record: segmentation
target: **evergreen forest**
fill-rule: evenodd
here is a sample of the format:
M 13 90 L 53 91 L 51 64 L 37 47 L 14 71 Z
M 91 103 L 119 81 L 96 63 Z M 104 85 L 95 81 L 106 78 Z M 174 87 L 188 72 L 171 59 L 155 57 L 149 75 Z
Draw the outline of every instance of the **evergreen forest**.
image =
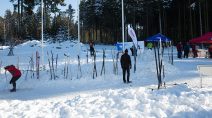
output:
M 131 25 L 135 31 L 138 38 L 138 40 L 144 40 L 148 37 L 158 33 L 160 33 L 172 39 L 175 44 L 180 41 L 182 42 L 186 42 L 193 38 L 198 37 L 208 32 L 212 31 L 212 7 L 212 0 L 123 0 L 124 11 L 125 41 L 131 41 L 131 40 L 127 33 L 127 26 Z M 122 0 L 80 0 L 79 9 L 80 41 L 84 43 L 91 41 L 101 44 L 112 44 L 122 41 Z M 4 17 L 0 17 L 0 40 L 1 44 L 13 42 L 22 42 L 28 40 L 41 40 L 41 0 L 10 0 L 10 3 L 14 5 L 13 11 L 9 10 L 5 10 Z M 68 40 L 74 40 L 78 38 L 78 17 L 77 10 L 73 8 L 71 4 L 65 4 L 65 0 L 43 0 L 43 26 L 44 40 L 50 40 L 54 42 Z M 64 12 L 59 8 L 65 7 L 67 8 Z

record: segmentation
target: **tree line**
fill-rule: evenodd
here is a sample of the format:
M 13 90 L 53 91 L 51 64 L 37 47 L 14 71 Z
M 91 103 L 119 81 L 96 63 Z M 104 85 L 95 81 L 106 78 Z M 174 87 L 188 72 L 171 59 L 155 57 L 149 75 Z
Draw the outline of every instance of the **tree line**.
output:
M 11 4 L 13 4 L 14 8 L 13 7 L 14 11 L 6 10 L 5 13 L 4 17 L 0 17 L 0 40 L 2 43 L 6 41 L 7 43 L 16 41 L 33 40 L 31 39 L 40 40 L 41 38 L 41 0 L 10 0 Z M 76 38 L 77 34 L 77 30 L 75 30 L 77 26 L 74 22 L 74 18 L 73 13 L 74 15 L 75 11 L 70 4 L 68 7 L 65 11 L 61 11 L 58 7 L 67 6 L 64 2 L 64 0 L 42 0 L 44 1 L 43 6 L 43 10 L 44 38 L 46 39 L 50 39 L 53 41 L 57 41 L 58 39 L 62 37 L 65 41 L 71 38 Z M 69 38 L 68 36 L 69 33 Z
M 180 41 L 186 42 L 192 38 L 194 38 L 212 30 L 212 9 L 212 0 L 124 0 L 125 41 L 131 41 L 127 33 L 127 24 L 131 25 L 135 31 L 139 40 L 144 40 L 148 37 L 157 33 L 161 33 L 172 39 L 176 43 Z M 121 0 L 80 0 L 80 31 L 81 41 L 84 42 L 94 41 L 97 43 L 113 44 L 122 41 L 122 4 Z M 1 42 L 14 38 L 21 40 L 31 38 L 39 40 L 41 39 L 41 0 L 10 0 L 14 7 L 14 11 L 6 10 L 4 18 L 0 17 L 0 38 Z M 44 29 L 45 39 L 50 39 L 53 41 L 77 38 L 77 28 L 78 22 L 74 21 L 74 15 L 75 11 L 70 4 L 68 8 L 64 13 L 57 6 L 65 6 L 64 0 L 44 0 Z M 69 34 L 70 38 L 67 38 Z
M 127 25 L 130 24 L 133 28 L 137 34 L 138 40 L 144 40 L 148 37 L 158 33 L 162 33 L 171 39 L 176 43 L 180 41 L 186 42 L 192 38 L 200 36 L 203 34 L 212 30 L 212 23 L 210 22 L 212 19 L 212 0 L 124 0 L 125 37 L 125 41 L 131 41 L 131 40 L 127 33 Z M 121 19 L 122 15 L 121 0 L 82 0 L 80 6 L 80 24 L 82 32 L 81 33 L 82 38 L 85 41 L 93 40 L 97 42 L 104 43 L 113 43 L 122 41 L 122 23 Z

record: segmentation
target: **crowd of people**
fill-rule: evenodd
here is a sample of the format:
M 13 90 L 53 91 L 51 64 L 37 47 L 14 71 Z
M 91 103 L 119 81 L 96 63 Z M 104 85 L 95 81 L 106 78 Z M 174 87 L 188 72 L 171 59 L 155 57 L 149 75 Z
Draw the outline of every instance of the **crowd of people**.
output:
M 192 52 L 193 58 L 199 57 L 198 56 L 198 52 L 197 45 L 193 44 L 190 44 L 187 42 L 183 44 L 180 42 L 176 45 L 177 51 L 177 57 L 181 59 L 182 57 L 187 58 L 189 57 L 190 50 Z M 212 58 L 212 45 L 209 45 L 207 48 L 209 49 L 205 52 L 208 52 L 206 53 L 206 57 Z M 185 55 L 182 55 L 183 54 Z

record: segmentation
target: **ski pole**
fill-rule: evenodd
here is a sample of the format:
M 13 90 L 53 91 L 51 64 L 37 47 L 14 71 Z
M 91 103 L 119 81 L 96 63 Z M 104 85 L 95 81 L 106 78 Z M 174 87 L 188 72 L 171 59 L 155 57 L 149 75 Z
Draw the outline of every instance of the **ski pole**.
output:
M 3 88 L 7 89 L 8 88 L 8 84 L 7 83 L 8 83 L 6 71 L 5 69 L 5 77 L 6 79 L 5 84 L 6 82 L 5 87 Z

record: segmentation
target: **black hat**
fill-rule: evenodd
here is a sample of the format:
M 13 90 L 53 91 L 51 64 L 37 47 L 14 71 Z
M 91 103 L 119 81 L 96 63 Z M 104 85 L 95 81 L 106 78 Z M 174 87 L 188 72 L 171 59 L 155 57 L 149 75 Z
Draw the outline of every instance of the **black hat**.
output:
M 128 52 L 128 49 L 125 49 L 125 53 Z

